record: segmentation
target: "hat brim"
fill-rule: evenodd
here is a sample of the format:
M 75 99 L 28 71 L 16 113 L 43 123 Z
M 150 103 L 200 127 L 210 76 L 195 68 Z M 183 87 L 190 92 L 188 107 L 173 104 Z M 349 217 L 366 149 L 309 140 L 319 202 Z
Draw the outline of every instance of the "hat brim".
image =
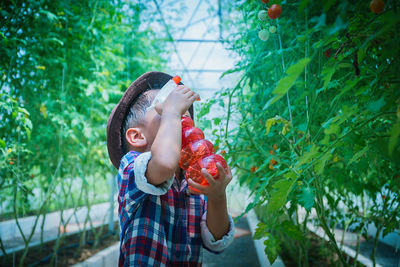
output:
M 120 165 L 120 161 L 123 156 L 122 141 L 122 125 L 126 115 L 133 101 L 142 93 L 153 88 L 158 89 L 165 85 L 169 80 L 173 78 L 171 75 L 161 72 L 147 72 L 136 79 L 128 88 L 117 105 L 115 106 L 110 115 L 107 124 L 107 146 L 109 157 L 114 167 L 118 169 Z M 193 104 L 189 110 L 189 111 L 193 119 Z M 180 82 L 179 84 L 184 84 Z

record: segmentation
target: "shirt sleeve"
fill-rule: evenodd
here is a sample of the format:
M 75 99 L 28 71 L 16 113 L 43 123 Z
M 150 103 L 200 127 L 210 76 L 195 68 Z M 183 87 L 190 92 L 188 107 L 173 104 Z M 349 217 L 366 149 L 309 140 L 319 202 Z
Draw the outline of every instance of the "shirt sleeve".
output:
M 201 222 L 201 235 L 204 247 L 213 252 L 218 254 L 224 250 L 233 242 L 234 238 L 234 223 L 232 217 L 228 214 L 229 218 L 229 222 L 230 224 L 228 233 L 221 238 L 221 239 L 216 241 L 214 237 L 207 227 L 206 222 L 207 211 L 205 211 L 202 217 Z
M 150 184 L 145 176 L 147 165 L 152 156 L 150 151 L 142 153 L 136 158 L 133 169 L 134 173 L 136 188 L 145 193 L 153 195 L 164 195 L 168 190 L 171 186 L 173 182 L 174 176 L 169 179 L 163 183 L 157 186 Z
M 139 203 L 143 201 L 148 194 L 155 195 L 161 195 L 166 193 L 173 182 L 172 178 L 160 185 L 156 186 L 149 184 L 145 175 L 148 162 L 151 158 L 151 152 L 142 153 L 134 151 L 129 151 L 121 160 L 121 165 L 118 174 L 118 185 L 119 191 L 118 200 L 121 208 L 125 210 L 128 214 L 134 211 Z

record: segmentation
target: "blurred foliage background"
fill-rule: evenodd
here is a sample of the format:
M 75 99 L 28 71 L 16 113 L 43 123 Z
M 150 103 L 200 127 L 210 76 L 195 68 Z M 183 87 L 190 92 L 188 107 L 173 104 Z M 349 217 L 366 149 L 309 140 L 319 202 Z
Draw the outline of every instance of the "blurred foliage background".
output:
M 0 183 L 1 220 L 30 215 L 38 216 L 56 210 L 86 206 L 90 209 L 91 205 L 109 200 L 109 176 L 115 173 L 109 161 L 106 149 L 106 125 L 109 114 L 131 82 L 146 71 L 163 68 L 168 50 L 167 40 L 163 34 L 156 33 L 148 24 L 154 20 L 155 11 L 147 9 L 146 2 L 128 1 L 1 1 L 0 10 Z M 26 236 L 25 243 L 29 243 L 31 236 Z M 23 264 L 25 254 L 19 263 Z

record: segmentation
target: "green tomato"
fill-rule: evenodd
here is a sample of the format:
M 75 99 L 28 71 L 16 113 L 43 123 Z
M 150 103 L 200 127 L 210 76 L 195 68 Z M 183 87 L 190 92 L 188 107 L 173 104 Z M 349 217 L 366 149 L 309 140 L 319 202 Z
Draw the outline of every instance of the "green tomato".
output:
M 277 29 L 275 26 L 270 26 L 269 29 L 270 34 L 271 33 L 275 33 Z
M 260 12 L 259 10 L 258 17 L 261 21 L 263 21 L 267 20 L 267 11 L 265 10 L 261 10 Z
M 267 41 L 270 35 L 270 34 L 267 30 L 263 29 L 264 30 L 260 30 L 258 34 L 258 37 L 263 41 Z

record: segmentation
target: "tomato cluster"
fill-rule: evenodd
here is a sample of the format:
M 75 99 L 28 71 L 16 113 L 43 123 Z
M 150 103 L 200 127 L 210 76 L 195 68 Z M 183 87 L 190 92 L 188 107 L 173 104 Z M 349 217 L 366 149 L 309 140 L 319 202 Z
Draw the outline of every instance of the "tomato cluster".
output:
M 204 139 L 204 134 L 201 129 L 195 127 L 192 119 L 184 116 L 181 118 L 182 132 L 182 146 L 179 164 L 183 170 L 186 170 L 186 177 L 191 179 L 196 182 L 203 185 L 208 185 L 207 181 L 203 176 L 201 171 L 204 167 L 212 177 L 217 179 L 219 175 L 218 169 L 216 163 L 219 162 L 226 172 L 228 168 L 223 157 L 213 153 L 215 152 L 214 145 L 209 141 Z M 223 149 L 220 154 L 224 154 L 226 153 Z
M 268 17 L 273 20 L 277 19 L 281 15 L 282 11 L 282 7 L 278 4 L 274 4 L 266 10 L 262 10 L 258 12 L 258 16 L 259 20 L 264 21 L 262 22 L 267 21 L 267 17 Z M 269 38 L 270 34 L 274 34 L 277 30 L 276 26 L 271 25 L 270 27 L 268 22 L 267 26 L 269 28 L 267 29 L 262 29 L 259 31 L 258 36 L 262 41 L 267 41 Z M 267 4 L 269 3 L 269 0 L 261 0 L 262 3 Z
M 279 164 L 278 163 L 275 159 L 271 159 L 268 165 L 270 170 L 273 170 L 275 165 Z M 272 151 L 271 149 L 270 151 L 270 155 L 275 155 L 275 151 L 278 149 L 278 145 L 274 143 Z M 258 170 L 258 167 L 256 166 L 252 166 L 250 169 L 251 172 L 254 173 Z
M 272 170 L 273 170 L 275 165 L 278 163 L 275 159 L 271 159 L 269 165 L 269 169 Z M 275 155 L 275 152 L 278 148 L 277 144 L 274 144 L 273 146 L 273 150 L 270 150 L 270 155 Z

